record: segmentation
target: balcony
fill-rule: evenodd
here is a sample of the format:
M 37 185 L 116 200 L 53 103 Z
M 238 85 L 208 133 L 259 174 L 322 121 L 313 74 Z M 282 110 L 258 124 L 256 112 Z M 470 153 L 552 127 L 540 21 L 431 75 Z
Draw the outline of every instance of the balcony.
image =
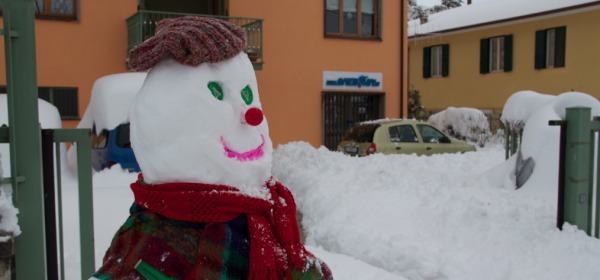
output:
M 162 12 L 141 10 L 127 19 L 128 37 L 128 44 L 127 51 L 129 51 L 132 47 L 141 43 L 146 39 L 154 35 L 157 21 L 167 18 L 173 18 L 188 15 L 217 18 L 224 20 L 242 27 L 247 31 L 247 46 L 244 51 L 247 53 L 253 65 L 255 70 L 262 70 L 263 58 L 262 49 L 263 51 L 262 40 L 262 19 L 208 15 Z

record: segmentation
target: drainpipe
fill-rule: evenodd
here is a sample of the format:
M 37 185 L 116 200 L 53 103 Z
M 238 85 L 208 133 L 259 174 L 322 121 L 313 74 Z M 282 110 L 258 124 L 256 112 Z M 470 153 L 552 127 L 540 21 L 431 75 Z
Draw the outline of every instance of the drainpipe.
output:
M 405 79 L 407 72 L 407 64 L 406 57 L 407 59 L 406 50 L 406 37 L 407 19 L 408 15 L 407 10 L 407 6 L 408 0 L 403 0 L 405 1 L 401 1 L 400 8 L 401 21 L 400 28 L 400 75 L 399 79 L 400 83 L 400 103 L 399 101 L 400 108 L 399 112 L 400 118 L 407 118 L 407 113 L 405 109 L 405 98 L 407 95 L 407 86 L 406 84 L 409 80 Z

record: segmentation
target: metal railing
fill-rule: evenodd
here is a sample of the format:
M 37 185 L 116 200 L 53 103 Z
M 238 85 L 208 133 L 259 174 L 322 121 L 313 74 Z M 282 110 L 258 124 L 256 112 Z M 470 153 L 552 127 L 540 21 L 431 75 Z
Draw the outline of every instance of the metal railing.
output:
M 93 208 L 92 178 L 90 129 L 43 129 L 41 132 L 42 138 L 43 184 L 44 204 L 37 207 L 44 207 L 44 216 L 46 263 L 47 272 L 44 272 L 49 279 L 65 279 L 65 267 L 63 231 L 63 215 L 61 165 L 61 155 L 62 143 L 68 142 L 77 143 L 74 147 L 77 154 L 77 171 L 79 215 L 80 254 L 81 262 L 81 279 L 87 279 L 95 272 Z M 8 127 L 0 127 L 0 143 L 9 143 Z M 1 183 L 11 183 L 16 178 L 4 178 Z M 35 268 L 35 263 L 30 265 Z M 25 242 L 24 247 L 29 246 Z
M 583 107 L 572 107 L 566 109 L 566 119 L 559 121 L 550 121 L 550 126 L 560 126 L 561 130 L 559 167 L 557 227 L 562 229 L 564 222 L 575 225 L 589 235 L 598 238 L 600 234 L 600 181 L 597 176 L 600 170 L 600 147 L 597 142 L 600 137 L 600 118 L 595 116 L 592 121 L 591 108 Z
M 518 151 L 521 141 L 523 130 L 520 128 L 512 127 L 510 123 L 506 122 L 504 123 L 505 151 L 505 159 L 507 159 L 513 155 Z
M 244 51 L 247 53 L 253 65 L 255 70 L 261 70 L 263 62 L 263 38 L 262 19 L 210 15 L 177 13 L 140 10 L 126 20 L 128 31 L 128 43 L 127 52 L 136 45 L 141 43 L 148 38 L 154 35 L 157 22 L 163 19 L 170 18 L 174 18 L 188 15 L 215 18 L 221 19 L 242 27 L 247 31 L 247 46 Z

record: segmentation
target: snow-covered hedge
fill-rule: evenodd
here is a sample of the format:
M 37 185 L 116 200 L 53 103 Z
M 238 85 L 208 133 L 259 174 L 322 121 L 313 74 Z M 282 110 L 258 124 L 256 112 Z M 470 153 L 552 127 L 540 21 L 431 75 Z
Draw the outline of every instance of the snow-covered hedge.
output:
M 431 123 L 457 139 L 465 140 L 476 143 L 480 146 L 483 147 L 491 135 L 488 120 L 484 113 L 477 109 L 471 108 L 460 108 L 450 107 L 446 109 L 430 116 L 428 120 Z

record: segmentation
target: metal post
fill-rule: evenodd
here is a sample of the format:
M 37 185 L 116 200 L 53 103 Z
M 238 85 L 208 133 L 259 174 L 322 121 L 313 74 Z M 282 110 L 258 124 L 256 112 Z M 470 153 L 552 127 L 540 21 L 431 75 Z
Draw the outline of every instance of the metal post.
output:
M 51 129 L 42 129 L 42 150 L 43 172 L 44 203 L 46 236 L 46 240 L 47 270 L 48 268 L 47 275 L 49 279 L 59 279 L 58 263 L 57 228 L 56 220 L 57 216 L 55 211 L 56 207 L 56 193 L 55 189 L 54 162 L 54 154 L 53 150 L 54 142 L 54 131 Z
M 34 17 L 34 0 L 4 0 L 2 4 L 4 24 L 8 105 L 10 138 L 11 170 L 12 183 L 14 190 L 15 205 L 19 210 L 19 225 L 22 231 L 21 235 L 15 238 L 16 275 L 18 279 L 47 279 L 46 270 L 45 236 L 42 179 L 41 148 L 41 139 L 37 105 L 38 96 L 37 91 L 36 63 Z
M 591 209 L 592 205 L 591 200 L 592 175 L 590 147 L 591 147 L 591 109 L 582 107 L 572 107 L 566 109 L 567 131 L 567 140 L 565 164 L 565 181 L 564 216 L 565 221 L 577 226 L 580 229 L 586 231 L 589 235 L 591 232 Z
M 564 206 L 565 184 L 565 157 L 566 145 L 567 133 L 566 127 L 567 121 L 550 121 L 548 125 L 555 126 L 560 126 L 560 133 L 559 156 L 558 185 L 558 190 L 557 213 L 557 222 L 556 226 L 561 230 L 565 220 L 564 217 Z

